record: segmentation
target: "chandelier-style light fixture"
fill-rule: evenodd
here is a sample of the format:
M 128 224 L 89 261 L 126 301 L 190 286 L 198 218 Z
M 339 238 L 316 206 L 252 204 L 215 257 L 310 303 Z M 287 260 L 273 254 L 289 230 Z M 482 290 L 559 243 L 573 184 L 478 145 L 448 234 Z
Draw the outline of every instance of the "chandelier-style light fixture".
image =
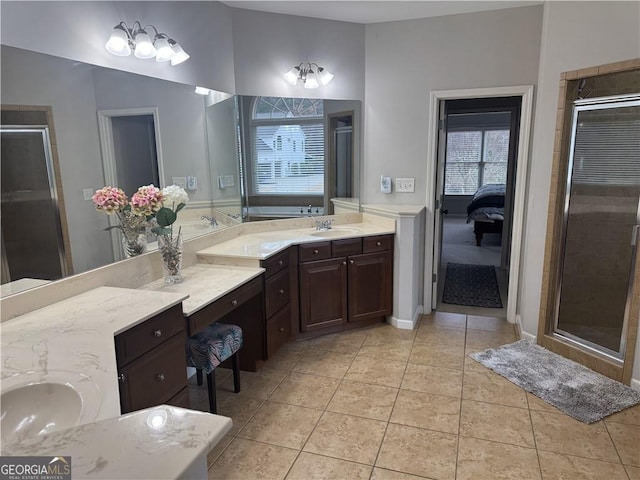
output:
M 315 63 L 302 62 L 284 74 L 285 80 L 295 86 L 299 81 L 303 81 L 304 88 L 311 89 L 317 88 L 321 85 L 326 85 L 333 79 L 334 75 L 324 68 Z
M 125 22 L 121 22 L 114 27 L 110 37 L 105 46 L 108 51 L 117 56 L 126 56 L 130 55 L 132 51 L 137 58 L 146 59 L 155 58 L 157 62 L 165 62 L 170 61 L 172 66 L 177 65 L 187 60 L 189 56 L 177 42 L 164 33 L 159 32 L 157 28 L 152 25 L 148 25 L 143 28 L 140 22 L 136 20 L 130 29 Z M 151 28 L 154 33 L 153 41 L 146 30 Z

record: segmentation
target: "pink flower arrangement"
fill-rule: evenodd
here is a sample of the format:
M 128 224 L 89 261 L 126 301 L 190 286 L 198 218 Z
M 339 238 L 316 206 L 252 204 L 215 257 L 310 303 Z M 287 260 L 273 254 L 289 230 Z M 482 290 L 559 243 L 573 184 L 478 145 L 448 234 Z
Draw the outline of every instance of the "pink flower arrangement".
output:
M 151 184 L 151 185 L 140 187 L 136 193 L 134 193 L 131 199 L 131 204 L 133 212 L 138 215 L 152 216 L 162 207 L 163 197 L 162 191 L 158 188 Z
M 96 209 L 110 215 L 120 212 L 127 206 L 129 202 L 123 190 L 118 188 L 105 186 L 101 189 L 96 191 L 92 198 L 95 205 Z

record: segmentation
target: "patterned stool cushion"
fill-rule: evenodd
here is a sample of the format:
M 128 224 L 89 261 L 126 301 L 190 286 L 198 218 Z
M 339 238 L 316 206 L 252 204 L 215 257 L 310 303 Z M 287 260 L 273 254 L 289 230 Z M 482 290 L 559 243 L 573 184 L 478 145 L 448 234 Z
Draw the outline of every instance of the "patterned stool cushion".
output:
M 187 339 L 185 347 L 187 359 L 187 365 L 200 369 L 209 374 L 222 362 L 230 357 L 242 347 L 243 343 L 243 338 L 242 329 L 236 325 L 228 324 L 214 323 L 201 332 L 195 334 Z

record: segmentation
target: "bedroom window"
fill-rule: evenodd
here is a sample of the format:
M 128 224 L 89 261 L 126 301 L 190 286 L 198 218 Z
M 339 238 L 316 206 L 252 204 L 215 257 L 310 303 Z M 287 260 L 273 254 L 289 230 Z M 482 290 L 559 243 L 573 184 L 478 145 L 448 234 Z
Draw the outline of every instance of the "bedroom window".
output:
M 482 185 L 491 184 L 506 183 L 510 132 L 508 128 L 504 129 L 478 128 L 474 129 L 448 130 L 447 135 L 445 187 L 445 195 L 473 195 Z
M 324 114 L 323 101 L 319 99 L 307 99 L 272 97 L 255 97 L 251 119 L 251 190 L 253 195 L 290 195 L 320 196 L 324 195 Z

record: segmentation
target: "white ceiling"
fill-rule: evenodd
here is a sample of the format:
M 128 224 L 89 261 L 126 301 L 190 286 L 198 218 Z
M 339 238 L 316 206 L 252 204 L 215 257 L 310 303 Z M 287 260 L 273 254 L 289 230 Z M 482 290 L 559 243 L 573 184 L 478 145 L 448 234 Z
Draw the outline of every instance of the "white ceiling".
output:
M 365 0 L 347 1 L 319 1 L 315 0 L 261 1 L 226 0 L 222 2 L 230 7 L 276 13 L 318 18 L 365 24 L 422 18 L 526 6 L 542 4 L 544 1 L 519 1 L 513 0 L 491 1 L 485 0 L 467 1 L 461 0 L 439 1 L 435 0 L 393 1 L 369 1 Z

